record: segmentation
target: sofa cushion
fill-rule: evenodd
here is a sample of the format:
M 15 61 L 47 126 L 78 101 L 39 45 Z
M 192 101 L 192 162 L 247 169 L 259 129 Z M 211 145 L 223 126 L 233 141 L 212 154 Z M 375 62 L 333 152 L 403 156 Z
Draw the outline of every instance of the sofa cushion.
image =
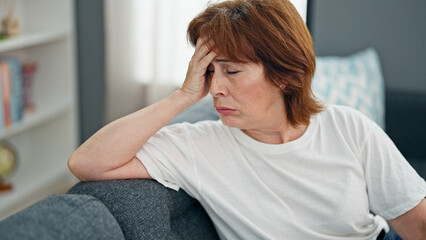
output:
M 55 195 L 41 201 L 7 218 L 0 222 L 0 235 L 2 240 L 23 240 L 32 239 L 37 240 L 41 239 L 46 240 L 55 240 L 60 239 L 64 240 L 85 239 L 125 239 L 117 222 L 105 206 L 97 199 L 91 196 L 66 194 L 67 195 Z
M 194 239 L 213 240 L 218 239 L 216 231 L 210 219 L 205 211 L 198 202 L 182 190 L 176 191 L 165 187 L 156 181 L 149 179 L 136 179 L 132 180 L 119 180 L 96 182 L 79 183 L 68 191 L 69 194 L 86 194 L 91 195 L 102 201 L 116 219 L 120 226 L 126 239 L 150 240 L 153 239 Z
M 368 49 L 346 57 L 329 56 L 325 57 L 317 57 L 316 62 L 316 70 L 312 84 L 313 91 L 316 97 L 326 103 L 350 106 L 364 113 L 384 129 L 385 127 L 385 109 L 384 82 L 377 52 L 372 47 Z

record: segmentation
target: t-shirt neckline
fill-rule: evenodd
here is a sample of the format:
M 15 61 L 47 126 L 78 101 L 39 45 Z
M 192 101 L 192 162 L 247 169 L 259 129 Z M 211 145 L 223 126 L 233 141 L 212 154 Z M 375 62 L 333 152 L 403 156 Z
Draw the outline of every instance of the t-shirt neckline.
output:
M 311 117 L 310 122 L 307 128 L 304 133 L 300 137 L 295 140 L 286 143 L 278 144 L 270 144 L 261 142 L 256 140 L 249 136 L 240 129 L 236 128 L 229 127 L 232 133 L 238 142 L 244 146 L 261 151 L 270 151 L 274 153 L 281 153 L 296 150 L 305 145 L 312 137 L 317 127 L 318 122 L 317 115 Z

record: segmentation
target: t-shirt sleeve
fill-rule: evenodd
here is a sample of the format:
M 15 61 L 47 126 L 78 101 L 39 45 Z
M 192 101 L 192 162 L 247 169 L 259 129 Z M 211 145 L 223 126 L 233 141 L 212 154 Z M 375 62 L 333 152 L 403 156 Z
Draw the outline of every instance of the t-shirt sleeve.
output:
M 362 149 L 362 154 L 364 159 L 367 187 L 371 211 L 383 217 L 388 220 L 393 219 L 403 214 L 418 205 L 422 199 L 426 197 L 426 184 L 424 179 L 420 177 L 407 161 L 384 131 L 371 121 L 371 126 L 364 145 Z
M 192 153 L 190 143 L 189 136 L 186 130 L 188 123 L 183 123 L 181 124 L 176 124 L 164 127 L 150 138 L 137 153 L 136 157 L 143 163 L 151 177 L 166 187 L 173 189 L 177 191 L 182 188 L 189 194 L 193 196 L 196 194 L 198 186 L 198 180 L 193 162 Z

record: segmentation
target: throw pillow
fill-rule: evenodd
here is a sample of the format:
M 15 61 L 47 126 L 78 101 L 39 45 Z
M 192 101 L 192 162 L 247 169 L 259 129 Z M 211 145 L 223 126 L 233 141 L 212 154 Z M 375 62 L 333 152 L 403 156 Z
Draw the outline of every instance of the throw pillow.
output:
M 385 111 L 384 82 L 381 70 L 378 54 L 372 47 L 347 57 L 328 56 L 322 57 L 317 57 L 316 62 L 316 72 L 312 84 L 313 91 L 314 95 L 322 101 L 327 103 L 350 106 L 362 112 L 372 119 L 383 129 L 385 128 Z

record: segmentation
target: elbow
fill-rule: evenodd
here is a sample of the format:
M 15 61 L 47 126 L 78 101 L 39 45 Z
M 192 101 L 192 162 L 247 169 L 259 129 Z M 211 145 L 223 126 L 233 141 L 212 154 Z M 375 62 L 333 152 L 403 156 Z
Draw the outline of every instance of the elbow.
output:
M 73 174 L 74 172 L 75 167 L 76 169 L 76 161 L 74 155 L 74 154 L 70 156 L 67 162 L 67 165 L 69 169 Z
M 421 238 L 419 239 L 426 239 L 426 219 L 423 219 L 422 221 L 421 234 Z
M 77 158 L 75 153 L 73 153 L 70 157 L 67 162 L 68 167 L 71 173 L 81 181 L 85 181 L 83 182 L 90 181 L 90 179 L 84 173 L 83 161 L 81 159 Z
M 422 240 L 426 239 L 426 226 L 424 222 L 424 220 L 422 224 L 422 225 L 417 232 L 418 233 L 413 236 L 414 237 L 403 238 L 406 239 L 411 240 L 409 239 L 418 240 Z
M 426 239 L 426 219 L 425 212 L 423 212 L 422 211 L 421 216 L 419 220 L 419 233 L 420 237 L 417 239 Z M 423 199 L 421 203 L 419 205 L 423 203 L 424 205 L 425 200 Z

